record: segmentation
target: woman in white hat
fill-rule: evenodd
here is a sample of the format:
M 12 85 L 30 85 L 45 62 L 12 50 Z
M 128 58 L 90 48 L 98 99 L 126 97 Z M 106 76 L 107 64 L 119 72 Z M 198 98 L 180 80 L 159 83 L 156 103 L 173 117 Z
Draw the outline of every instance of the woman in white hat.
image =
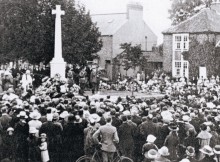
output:
M 197 136 L 197 137 L 199 141 L 200 146 L 199 147 L 200 149 L 204 147 L 206 145 L 210 145 L 210 140 L 212 136 L 207 130 L 207 125 L 203 124 L 202 123 L 200 127 L 201 131 L 200 132 Z M 198 159 L 200 160 L 204 158 L 204 155 L 200 150 Z
M 146 139 L 147 143 L 144 144 L 142 148 L 142 153 L 145 157 L 144 162 L 149 162 L 152 160 L 146 155 L 148 155 L 148 151 L 152 149 L 157 150 L 158 150 L 158 148 L 154 143 L 156 139 L 156 137 L 155 136 L 150 134 L 150 135 L 147 136 L 147 141 Z
M 220 162 L 220 145 L 215 145 L 214 149 L 213 147 L 213 153 L 214 151 L 215 155 L 216 162 Z
M 201 152 L 206 156 L 201 160 L 199 161 L 201 162 L 216 162 L 214 159 L 214 155 L 213 157 L 214 153 L 213 150 L 209 145 L 205 145 L 201 150 L 200 148 L 200 152 Z
M 164 146 L 158 150 L 158 154 L 157 158 L 155 158 L 154 162 L 170 162 L 170 159 L 169 161 L 168 157 L 170 154 L 168 148 L 165 146 Z
M 41 114 L 36 110 L 32 112 L 32 114 L 31 112 L 29 116 L 31 119 L 28 123 L 28 124 L 30 128 L 33 127 L 37 129 L 39 131 L 42 125 L 42 122 L 38 120 L 41 118 Z

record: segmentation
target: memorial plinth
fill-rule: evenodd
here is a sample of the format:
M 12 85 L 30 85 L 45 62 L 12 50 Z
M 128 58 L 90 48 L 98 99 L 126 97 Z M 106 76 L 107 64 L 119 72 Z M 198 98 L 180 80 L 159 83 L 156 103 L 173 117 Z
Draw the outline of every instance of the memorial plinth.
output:
M 65 78 L 65 73 L 66 63 L 63 58 L 62 55 L 62 40 L 61 23 L 61 15 L 64 15 L 65 13 L 65 12 L 61 10 L 61 6 L 60 5 L 56 5 L 56 10 L 52 10 L 52 14 L 54 14 L 56 15 L 55 24 L 55 42 L 54 53 L 54 57 L 50 63 L 50 76 L 53 77 L 56 75 L 54 74 L 60 74 L 61 78 Z

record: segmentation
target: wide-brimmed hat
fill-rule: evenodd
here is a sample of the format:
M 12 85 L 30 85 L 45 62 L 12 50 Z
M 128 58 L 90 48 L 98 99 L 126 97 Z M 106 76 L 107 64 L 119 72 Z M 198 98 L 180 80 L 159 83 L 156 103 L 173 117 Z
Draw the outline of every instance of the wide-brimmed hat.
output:
M 190 162 L 190 160 L 185 158 L 186 159 L 183 159 L 179 162 Z
M 60 118 L 65 118 L 69 116 L 69 113 L 67 111 L 63 111 L 60 115 Z
M 7 133 L 9 131 L 14 131 L 14 128 L 10 127 L 7 129 Z
M 192 146 L 188 146 L 186 149 L 186 154 L 189 156 L 194 156 L 195 154 L 195 150 Z
M 37 120 L 41 118 L 41 114 L 37 111 L 32 111 L 34 112 L 30 113 L 29 117 L 30 115 L 30 118 Z
M 17 116 L 17 117 L 22 118 L 23 117 L 24 118 L 28 118 L 28 116 L 27 116 L 25 111 L 20 111 L 20 112 Z
M 145 141 L 153 143 L 156 139 L 156 137 L 155 136 L 150 134 L 150 135 L 147 136 L 147 140 Z
M 214 155 L 213 149 L 208 145 L 205 145 L 202 149 L 198 149 L 203 153 L 209 155 L 209 156 Z
M 149 151 L 144 154 L 145 158 L 149 159 L 153 159 L 157 158 L 158 154 L 158 152 L 154 149 L 150 149 Z
M 215 148 L 214 146 L 213 150 L 215 154 L 220 154 L 220 145 L 215 145 Z
M 164 146 L 158 150 L 158 153 L 162 156 L 169 156 L 170 154 L 168 148 L 165 146 Z
M 172 131 L 178 131 L 179 129 L 177 124 L 173 122 L 171 123 L 170 123 L 168 128 Z
M 14 93 L 14 92 L 13 88 L 9 88 L 7 91 L 7 93 Z
M 184 122 L 188 122 L 192 120 L 191 119 L 188 115 L 183 115 L 182 119 Z
M 97 114 L 91 114 L 89 118 L 93 118 L 95 122 L 99 122 L 101 119 L 101 117 Z

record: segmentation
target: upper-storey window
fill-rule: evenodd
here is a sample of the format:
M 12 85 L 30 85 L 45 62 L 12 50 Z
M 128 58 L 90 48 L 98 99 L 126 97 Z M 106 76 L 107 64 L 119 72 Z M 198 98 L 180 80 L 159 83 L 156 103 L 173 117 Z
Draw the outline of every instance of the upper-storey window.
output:
M 174 50 L 179 51 L 188 51 L 189 47 L 189 34 L 174 34 L 173 37 L 174 42 L 173 40 L 173 46 Z

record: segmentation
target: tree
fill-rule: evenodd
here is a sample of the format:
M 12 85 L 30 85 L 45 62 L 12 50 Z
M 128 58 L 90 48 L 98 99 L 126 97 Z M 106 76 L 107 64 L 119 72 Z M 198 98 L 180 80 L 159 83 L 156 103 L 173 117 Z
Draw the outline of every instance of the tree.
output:
M 55 5 L 61 5 L 62 10 L 65 10 L 66 14 L 62 18 L 62 27 L 63 49 L 63 58 L 69 63 L 73 63 L 84 64 L 88 59 L 92 59 L 93 54 L 99 51 L 102 46 L 102 42 L 100 39 L 101 34 L 96 26 L 92 21 L 89 13 L 85 11 L 85 8 L 81 6 L 75 6 L 74 2 L 65 0 L 62 1 L 58 0 L 19 0 L 15 1 L 7 0 L 0 0 L 0 18 L 1 20 L 0 25 L 3 26 L 3 31 L 0 33 L 4 43 L 0 46 L 2 50 L 0 51 L 1 61 L 14 61 L 20 59 L 27 60 L 32 63 L 36 63 L 43 62 L 47 63 L 54 57 L 54 42 L 55 20 L 55 15 L 51 14 L 52 9 L 55 9 Z
M 170 15 L 170 17 L 169 17 L 172 21 L 172 25 L 176 25 L 185 20 L 191 17 L 197 13 L 202 9 L 210 6 L 212 2 L 212 0 L 170 0 L 172 1 L 172 5 L 170 10 L 168 11 Z
M 145 58 L 141 49 L 141 45 L 138 45 L 132 46 L 131 43 L 124 43 L 119 46 L 121 46 L 120 49 L 124 50 L 116 57 L 117 63 L 123 66 L 124 66 L 124 70 L 129 70 L 131 68 L 135 69 L 135 68 L 139 66 L 143 67 L 147 61 L 146 56 Z
M 219 52 L 215 46 L 215 42 L 214 42 L 207 40 L 201 43 L 202 42 L 198 42 L 194 37 L 191 41 L 189 49 L 189 51 L 183 53 L 184 60 L 188 60 L 190 68 L 189 69 L 190 78 L 192 78 L 194 76 L 199 76 L 199 67 L 202 66 L 206 66 L 207 70 L 207 73 L 210 75 L 207 77 L 210 77 L 217 74 L 219 69 L 219 60 L 217 59 L 219 54 Z

